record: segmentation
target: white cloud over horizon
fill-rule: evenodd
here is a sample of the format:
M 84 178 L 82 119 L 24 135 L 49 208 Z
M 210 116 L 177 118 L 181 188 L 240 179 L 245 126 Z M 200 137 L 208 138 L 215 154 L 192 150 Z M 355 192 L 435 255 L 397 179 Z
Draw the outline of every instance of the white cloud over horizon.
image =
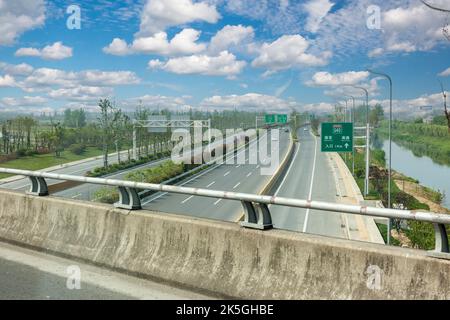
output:
M 38 57 L 47 60 L 60 60 L 72 57 L 73 48 L 66 46 L 60 41 L 58 41 L 51 45 L 45 46 L 44 48 L 40 49 L 30 47 L 24 48 L 20 48 L 16 51 L 15 56 L 20 57 L 28 56 L 31 57 Z

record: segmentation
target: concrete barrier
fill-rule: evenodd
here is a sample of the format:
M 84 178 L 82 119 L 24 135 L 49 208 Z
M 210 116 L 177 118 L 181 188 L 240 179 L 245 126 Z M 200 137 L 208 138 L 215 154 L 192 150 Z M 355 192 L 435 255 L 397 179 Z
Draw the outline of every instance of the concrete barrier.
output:
M 11 191 L 0 191 L 0 239 L 100 265 L 136 275 L 216 295 L 220 297 L 264 299 L 450 299 L 450 261 L 427 257 L 425 252 L 387 247 L 381 245 L 355 242 L 277 230 L 259 231 L 240 228 L 237 224 L 204 220 L 146 211 L 131 212 L 114 209 L 106 205 L 48 197 L 35 197 Z

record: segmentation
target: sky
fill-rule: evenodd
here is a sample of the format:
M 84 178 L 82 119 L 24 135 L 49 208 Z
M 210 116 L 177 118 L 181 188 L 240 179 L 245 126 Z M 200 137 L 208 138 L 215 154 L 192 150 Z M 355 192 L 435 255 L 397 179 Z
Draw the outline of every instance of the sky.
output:
M 450 39 L 446 38 L 443 28 L 450 22 L 450 14 L 430 9 L 419 0 L 313 0 L 305 1 L 283 0 L 132 0 L 118 1 L 0 0 L 0 112 L 42 113 L 82 107 L 95 112 L 100 98 L 111 98 L 119 107 L 130 111 L 140 104 L 152 109 L 189 110 L 242 110 L 267 112 L 308 111 L 321 113 L 334 111 L 334 106 L 353 95 L 359 104 L 365 92 L 352 86 L 367 88 L 371 104 L 380 103 L 387 109 L 389 88 L 386 80 L 369 73 L 368 69 L 388 73 L 393 79 L 394 113 L 404 115 L 427 116 L 423 106 L 432 106 L 436 111 L 443 108 L 439 80 L 448 91 L 450 87 Z M 427 0 L 429 4 L 450 10 L 450 0 Z

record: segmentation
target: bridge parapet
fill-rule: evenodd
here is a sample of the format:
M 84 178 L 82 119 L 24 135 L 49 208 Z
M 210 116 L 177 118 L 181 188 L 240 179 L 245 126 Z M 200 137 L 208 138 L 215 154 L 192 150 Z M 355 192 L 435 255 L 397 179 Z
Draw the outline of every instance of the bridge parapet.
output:
M 265 230 L 273 228 L 269 204 L 299 208 L 306 208 L 325 211 L 376 217 L 380 217 L 396 219 L 412 220 L 433 223 L 435 232 L 435 249 L 431 254 L 450 259 L 450 249 L 446 227 L 450 222 L 450 215 L 414 210 L 402 210 L 333 203 L 289 198 L 223 191 L 158 184 L 143 183 L 128 181 L 50 173 L 46 172 L 0 168 L 1 173 L 17 174 L 30 177 L 32 184 L 29 194 L 36 196 L 45 196 L 49 194 L 45 178 L 75 182 L 88 183 L 118 187 L 120 192 L 120 201 L 114 205 L 118 208 L 133 210 L 141 210 L 141 205 L 137 190 L 148 190 L 182 194 L 239 201 L 243 204 L 245 219 L 241 223 L 242 227 Z
M 258 299 L 450 299 L 450 260 L 432 258 L 423 251 L 391 247 L 277 230 L 265 231 L 243 228 L 236 224 L 191 218 L 142 210 L 138 211 L 123 210 L 107 205 L 49 197 L 38 197 L 16 192 L 0 190 L 0 236 L 2 240 L 89 262 L 117 270 L 216 295 L 220 297 Z

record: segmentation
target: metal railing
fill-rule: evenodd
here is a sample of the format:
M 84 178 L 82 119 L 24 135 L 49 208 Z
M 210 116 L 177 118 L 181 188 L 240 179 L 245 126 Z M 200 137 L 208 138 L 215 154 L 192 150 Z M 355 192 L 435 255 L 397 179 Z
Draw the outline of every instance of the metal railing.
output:
M 316 210 L 385 218 L 411 220 L 433 223 L 435 231 L 435 252 L 450 254 L 446 225 L 450 225 L 450 215 L 422 211 L 391 209 L 362 206 L 304 200 L 289 198 L 222 191 L 159 184 L 155 184 L 109 179 L 77 176 L 36 171 L 0 168 L 0 173 L 28 176 L 31 182 L 29 194 L 37 196 L 47 196 L 49 192 L 45 178 L 118 187 L 120 196 L 119 202 L 115 203 L 115 207 L 130 210 L 138 210 L 142 208 L 138 190 L 148 190 L 190 195 L 231 200 L 240 201 L 244 209 L 245 219 L 241 223 L 242 227 L 264 230 L 273 228 L 272 218 L 268 205 L 277 205 L 298 208 L 307 208 Z

